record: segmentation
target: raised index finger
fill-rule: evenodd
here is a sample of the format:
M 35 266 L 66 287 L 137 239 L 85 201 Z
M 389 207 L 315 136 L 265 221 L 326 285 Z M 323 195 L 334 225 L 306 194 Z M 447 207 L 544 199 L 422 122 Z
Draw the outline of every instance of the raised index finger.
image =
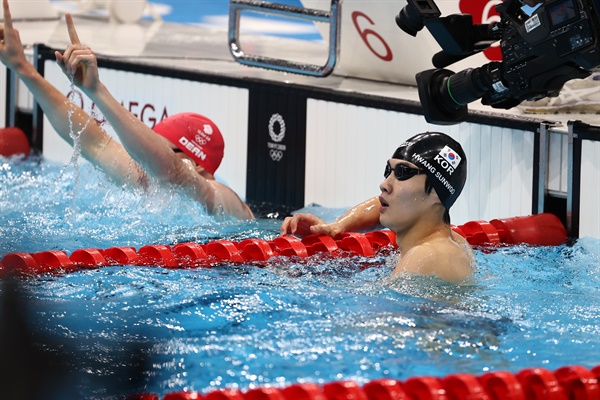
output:
M 69 36 L 72 44 L 77 44 L 77 45 L 81 44 L 77 33 L 74 24 L 73 20 L 70 14 L 68 12 L 65 16 L 68 29 Z M 6 1 L 8 0 L 3 0 Z
M 8 3 L 8 0 L 3 0 L 4 21 L 4 25 L 5 31 L 11 30 L 13 29 L 12 20 Z M 4 35 L 7 36 L 9 35 Z

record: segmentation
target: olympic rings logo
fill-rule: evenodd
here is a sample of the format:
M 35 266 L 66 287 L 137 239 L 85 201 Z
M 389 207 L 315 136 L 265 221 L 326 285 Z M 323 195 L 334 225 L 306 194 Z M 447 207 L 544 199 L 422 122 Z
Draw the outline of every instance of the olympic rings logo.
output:
M 283 157 L 283 151 L 279 150 L 272 149 L 269 151 L 270 157 L 271 157 L 273 161 L 280 162 Z
M 208 141 L 201 136 L 202 135 L 197 134 L 195 137 L 196 142 L 200 144 L 201 145 L 205 145 L 207 142 Z

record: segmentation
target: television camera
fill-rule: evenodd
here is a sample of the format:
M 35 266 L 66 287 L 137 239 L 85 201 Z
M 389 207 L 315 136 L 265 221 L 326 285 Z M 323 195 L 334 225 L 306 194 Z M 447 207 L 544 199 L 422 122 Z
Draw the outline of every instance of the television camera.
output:
M 509 109 L 526 100 L 534 101 L 546 97 L 557 96 L 565 83 L 570 80 L 585 78 L 600 66 L 600 0 L 547 0 L 530 15 L 524 11 L 522 3 L 518 0 L 505 0 L 496 6 L 501 21 L 488 24 L 473 24 L 471 14 L 451 14 L 443 18 L 434 0 L 409 0 L 396 18 L 398 26 L 413 37 L 426 26 L 441 47 L 441 51 L 433 56 L 433 64 L 436 68 L 420 72 L 416 76 L 419 94 L 426 120 L 431 123 L 447 125 L 464 121 L 468 113 L 467 104 L 481 98 L 482 104 L 497 108 Z M 456 73 L 444 68 L 451 64 L 484 50 L 499 40 L 503 61 L 493 61 L 476 68 L 469 68 Z

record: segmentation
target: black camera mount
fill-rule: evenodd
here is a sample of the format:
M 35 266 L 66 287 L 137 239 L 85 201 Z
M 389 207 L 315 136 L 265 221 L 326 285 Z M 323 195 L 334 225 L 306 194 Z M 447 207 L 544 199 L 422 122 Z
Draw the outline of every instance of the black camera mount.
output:
M 416 75 L 417 82 L 426 120 L 438 124 L 452 124 L 464 121 L 468 113 L 467 104 L 481 98 L 483 104 L 497 108 L 510 109 L 525 100 L 535 100 L 549 96 L 557 96 L 567 80 L 585 78 L 600 65 L 600 19 L 598 13 L 600 0 L 550 0 L 536 10 L 531 16 L 523 11 L 519 0 L 506 0 L 496 7 L 502 21 L 490 24 L 473 24 L 471 14 L 453 14 L 443 18 L 434 0 L 409 0 L 396 18 L 397 26 L 414 37 L 423 27 L 427 28 L 443 49 L 432 58 L 435 69 L 423 71 Z M 477 68 L 470 68 L 456 73 L 444 68 L 454 63 L 484 50 L 499 40 L 503 58 L 501 62 L 494 61 Z

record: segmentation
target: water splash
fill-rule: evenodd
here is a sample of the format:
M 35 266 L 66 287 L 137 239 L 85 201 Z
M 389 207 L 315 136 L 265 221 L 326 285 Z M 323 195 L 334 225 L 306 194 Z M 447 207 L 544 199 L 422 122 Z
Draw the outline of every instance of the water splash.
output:
M 79 131 L 74 128 L 73 116 L 75 113 L 75 108 L 74 97 L 75 93 L 74 74 L 69 74 L 70 88 L 70 94 L 68 98 L 69 108 L 67 113 L 69 124 L 69 136 L 72 141 L 73 152 L 68 163 L 63 166 L 57 179 L 62 179 L 68 167 L 72 165 L 75 172 L 74 188 L 70 198 L 74 198 L 74 194 L 79 186 L 80 175 L 80 165 L 78 161 L 81 154 L 81 135 L 87 128 L 89 124 L 94 118 L 93 110 L 91 110 L 87 120 Z M 71 205 L 65 209 L 66 220 L 71 221 L 76 217 L 76 208 L 74 203 L 71 203 Z
M 91 110 L 87 120 L 81 129 L 77 131 L 74 129 L 73 116 L 75 112 L 74 96 L 75 92 L 74 75 L 70 74 L 69 76 L 70 84 L 69 108 L 67 112 L 69 124 L 69 136 L 73 142 L 73 152 L 69 162 L 62 168 L 60 175 L 61 179 L 66 169 L 69 165 L 73 165 L 74 169 L 78 172 L 80 167 L 78 160 L 81 154 L 81 142 L 80 137 L 94 117 L 93 114 L 93 110 Z M 77 173 L 75 178 L 77 182 L 79 179 L 79 173 Z

